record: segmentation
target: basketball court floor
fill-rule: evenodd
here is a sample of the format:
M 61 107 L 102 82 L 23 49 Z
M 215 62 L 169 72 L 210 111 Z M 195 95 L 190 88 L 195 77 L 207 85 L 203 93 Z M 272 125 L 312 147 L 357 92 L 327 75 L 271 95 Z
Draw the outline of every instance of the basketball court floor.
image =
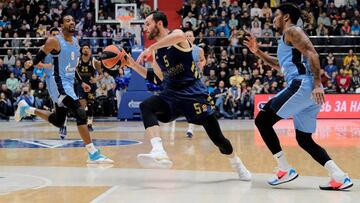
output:
M 253 121 L 241 120 L 220 120 L 225 135 L 230 139 L 245 164 L 253 174 L 253 179 L 250 183 L 237 180 L 237 175 L 231 168 L 229 162 L 210 141 L 202 128 L 197 126 L 193 139 L 185 138 L 187 123 L 180 122 L 161 125 L 163 142 L 174 165 L 171 170 L 142 169 L 136 160 L 136 154 L 149 152 L 151 147 L 144 135 L 144 130 L 141 122 L 97 122 L 92 136 L 96 145 L 100 147 L 103 153 L 116 161 L 113 165 L 86 165 L 87 154 L 77 133 L 75 123 L 69 123 L 67 140 L 62 141 L 58 139 L 58 133 L 56 128 L 44 122 L 0 122 L 0 202 L 134 202 L 138 203 L 147 202 L 161 203 L 166 202 L 274 202 L 360 202 L 360 120 L 342 120 L 320 120 L 314 139 L 325 148 L 332 157 L 353 179 L 354 185 L 350 191 L 320 191 L 318 185 L 328 181 L 326 170 L 318 164 L 296 144 L 291 120 L 280 121 L 276 126 L 283 148 L 292 166 L 297 169 L 300 177 L 293 182 L 276 187 L 271 187 L 265 183 L 275 167 L 275 161 L 266 147 L 254 126 Z

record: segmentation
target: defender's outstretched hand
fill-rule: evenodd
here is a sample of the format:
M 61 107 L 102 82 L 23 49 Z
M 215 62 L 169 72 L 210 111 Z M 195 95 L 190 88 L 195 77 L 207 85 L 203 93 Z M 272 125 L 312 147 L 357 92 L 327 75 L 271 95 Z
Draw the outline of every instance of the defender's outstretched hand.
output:
M 246 33 L 245 38 L 243 42 L 245 46 L 247 46 L 252 53 L 256 54 L 256 53 L 258 50 L 258 45 L 256 39 L 251 33 L 247 32 L 247 35 Z

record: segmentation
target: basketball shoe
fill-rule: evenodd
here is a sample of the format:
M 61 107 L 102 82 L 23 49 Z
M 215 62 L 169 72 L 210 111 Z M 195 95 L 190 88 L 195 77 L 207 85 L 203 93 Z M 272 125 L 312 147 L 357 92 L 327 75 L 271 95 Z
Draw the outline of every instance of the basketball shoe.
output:
M 297 178 L 298 176 L 297 172 L 292 168 L 290 168 L 286 170 L 278 168 L 277 169 L 275 173 L 275 176 L 270 179 L 266 182 L 271 185 L 274 186 L 288 182 L 289 182 Z
M 114 161 L 108 158 L 104 155 L 101 154 L 99 149 L 98 148 L 96 152 L 92 154 L 88 153 L 88 158 L 87 163 L 92 164 L 109 164 L 114 163 Z
M 26 103 L 26 101 L 25 100 L 21 100 L 18 104 L 18 106 L 15 112 L 15 117 L 14 115 L 15 121 L 19 122 L 22 118 L 23 118 L 27 116 L 27 113 L 25 111 L 31 107 Z
M 172 162 L 165 151 L 152 151 L 148 154 L 138 154 L 137 159 L 140 164 L 142 167 L 147 168 L 154 168 L 167 169 L 171 168 L 173 164 Z
M 347 174 L 344 174 L 342 175 L 331 177 L 331 179 L 327 184 L 321 185 L 319 187 L 320 189 L 325 190 L 344 190 L 349 188 L 353 186 L 353 184 L 351 180 L 348 176 Z
M 67 134 L 67 128 L 68 127 L 64 126 L 60 128 L 59 129 L 59 135 L 62 140 L 64 140 L 66 138 Z
M 236 159 L 234 161 L 230 160 L 231 166 L 234 170 L 235 169 L 238 174 L 240 180 L 245 181 L 250 181 L 252 177 L 251 173 L 249 172 L 245 166 L 241 161 L 239 157 L 236 157 Z

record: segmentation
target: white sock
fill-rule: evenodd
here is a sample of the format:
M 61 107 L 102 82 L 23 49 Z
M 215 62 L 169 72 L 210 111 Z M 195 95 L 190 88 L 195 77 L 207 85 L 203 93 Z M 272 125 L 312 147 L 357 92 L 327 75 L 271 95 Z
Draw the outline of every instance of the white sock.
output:
M 36 108 L 32 107 L 30 107 L 26 109 L 25 112 L 30 115 L 35 115 L 35 112 Z
M 160 137 L 155 137 L 151 139 L 152 151 L 161 151 L 165 152 L 164 147 L 163 149 L 162 141 Z
M 324 166 L 328 171 L 330 175 L 332 178 L 337 177 L 343 177 L 345 174 L 336 164 L 333 160 L 330 160 L 326 162 Z
M 290 169 L 291 167 L 287 161 L 284 153 L 282 152 L 284 151 L 281 151 L 273 155 L 278 164 L 278 167 L 285 170 Z
M 194 124 L 190 124 L 189 123 L 187 132 L 189 132 L 193 133 L 193 132 L 195 125 Z
M 95 153 L 97 150 L 94 145 L 93 143 L 89 143 L 91 144 L 87 144 L 86 147 L 87 151 L 91 154 Z
M 231 164 L 239 164 L 243 165 L 242 161 L 241 160 L 238 156 L 234 156 L 233 158 L 229 158 Z
M 93 117 L 88 117 L 87 124 L 88 125 L 92 125 L 93 119 Z

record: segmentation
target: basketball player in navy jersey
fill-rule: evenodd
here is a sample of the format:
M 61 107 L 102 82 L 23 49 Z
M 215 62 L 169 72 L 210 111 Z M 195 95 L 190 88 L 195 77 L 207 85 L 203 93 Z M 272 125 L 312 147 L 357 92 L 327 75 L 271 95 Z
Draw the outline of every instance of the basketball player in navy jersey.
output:
M 95 59 L 92 55 L 90 47 L 87 43 L 81 46 L 81 55 L 79 58 L 77 66 L 77 71 L 82 79 L 83 82 L 90 85 L 91 89 L 89 92 L 85 92 L 81 86 L 79 85 L 77 89 L 80 103 L 83 108 L 86 109 L 88 120 L 87 125 L 90 132 L 94 131 L 92 126 L 94 109 L 95 93 L 97 86 L 95 84 L 103 78 L 103 74 L 101 66 L 101 62 Z
M 49 122 L 59 128 L 63 126 L 65 121 L 66 115 L 68 110 L 72 111 L 77 121 L 78 131 L 86 146 L 88 153 L 88 163 L 113 163 L 113 161 L 100 153 L 100 151 L 93 144 L 86 124 L 87 120 L 85 109 L 82 108 L 76 95 L 74 89 L 74 81 L 76 76 L 78 81 L 80 81 L 85 91 L 90 91 L 90 86 L 83 82 L 76 71 L 76 64 L 79 53 L 79 46 L 76 38 L 73 36 L 75 31 L 75 22 L 73 17 L 69 15 L 63 16 L 61 21 L 62 25 L 62 34 L 47 39 L 44 46 L 42 47 L 33 60 L 29 60 L 25 62 L 24 67 L 28 68 L 34 65 L 42 64 L 41 61 L 51 52 L 53 56 L 53 76 L 55 81 L 55 85 L 49 88 L 49 92 L 54 93 L 58 93 L 58 95 L 55 99 L 56 104 L 56 108 L 61 107 L 67 107 L 61 110 L 57 109 L 53 112 L 38 109 L 31 107 L 23 100 L 19 102 L 15 115 L 15 120 L 20 121 L 25 115 L 36 115 Z
M 199 77 L 202 77 L 203 75 L 203 69 L 206 64 L 206 59 L 204 54 L 204 50 L 200 47 L 195 44 L 194 43 L 195 39 L 194 34 L 192 30 L 188 30 L 190 31 L 186 31 L 185 34 L 188 40 L 191 44 L 192 48 L 192 54 L 193 58 Z M 189 122 L 188 127 L 186 134 L 187 139 L 188 138 L 192 138 L 195 125 Z
M 183 114 L 189 123 L 202 125 L 210 138 L 223 154 L 227 155 L 233 168 L 237 170 L 240 180 L 247 181 L 251 179 L 251 175 L 238 157 L 229 140 L 224 137 L 214 113 L 211 97 L 208 94 L 207 89 L 199 79 L 199 74 L 196 69 L 192 55 L 192 46 L 188 41 L 185 34 L 180 30 L 169 31 L 167 28 L 168 23 L 166 15 L 160 11 L 154 11 L 147 16 L 145 20 L 145 31 L 149 39 L 155 39 L 156 43 L 152 45 L 141 53 L 137 63 L 129 56 L 127 65 L 132 68 L 147 80 L 158 84 L 162 82 L 164 90 L 160 92 L 158 96 L 153 96 L 147 99 L 140 104 L 141 111 L 146 133 L 151 139 L 152 149 L 149 154 L 139 154 L 137 157 L 140 164 L 147 168 L 170 168 L 172 163 L 164 149 L 160 135 L 160 127 L 158 121 L 167 123 L 172 121 Z M 151 68 L 147 69 L 140 65 L 140 64 L 153 53 L 154 61 Z
M 281 148 L 278 138 L 272 126 L 282 119 L 292 116 L 295 128 L 297 142 L 301 147 L 313 157 L 316 161 L 327 169 L 330 175 L 331 181 L 324 185 L 320 185 L 320 189 L 329 190 L 342 190 L 351 187 L 353 184 L 349 177 L 338 167 L 323 148 L 314 142 L 311 134 L 315 132 L 316 126 L 316 119 L 321 106 L 324 102 L 324 91 L 321 84 L 319 56 L 308 37 L 301 28 L 296 26 L 296 24 L 301 15 L 300 9 L 294 4 L 282 4 L 277 9 L 275 13 L 274 26 L 282 35 L 278 46 L 277 53 L 278 58 L 273 57 L 265 53 L 259 49 L 256 40 L 252 35 L 247 37 L 244 43 L 250 50 L 253 53 L 275 69 L 283 73 L 286 81 L 289 85 L 269 101 L 258 114 L 255 120 L 255 123 L 264 141 L 278 163 L 278 169 L 274 177 L 267 182 L 271 185 L 278 185 L 295 179 L 299 176 L 286 160 L 285 155 Z

